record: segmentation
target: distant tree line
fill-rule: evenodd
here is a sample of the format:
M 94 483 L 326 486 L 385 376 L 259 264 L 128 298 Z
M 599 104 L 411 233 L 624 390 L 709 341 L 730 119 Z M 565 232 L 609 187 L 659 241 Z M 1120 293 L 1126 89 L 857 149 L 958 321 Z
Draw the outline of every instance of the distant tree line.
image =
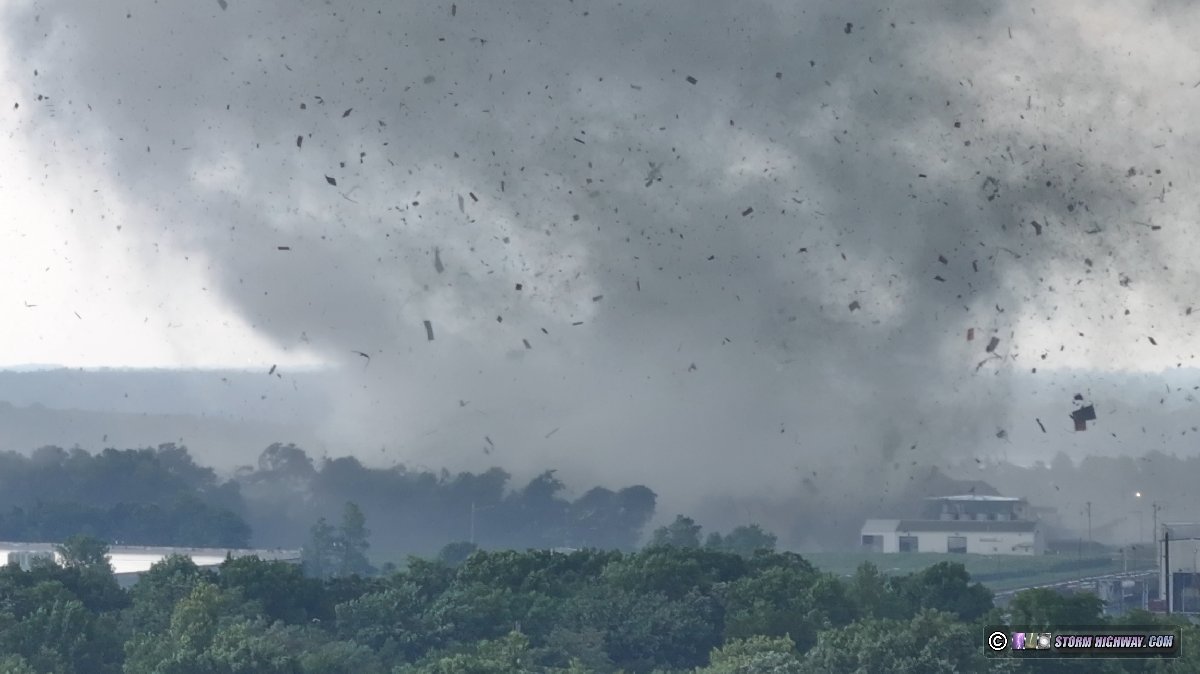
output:
M 983 654 L 983 626 L 1005 622 L 989 591 L 972 581 L 961 565 L 944 563 L 905 576 L 887 576 L 868 563 L 847 579 L 823 573 L 796 554 L 760 550 L 748 556 L 696 546 L 652 545 L 641 551 L 474 551 L 455 565 L 418 558 L 380 575 L 313 578 L 294 565 L 248 557 L 228 560 L 216 571 L 201 569 L 186 557 L 170 557 L 155 565 L 128 591 L 117 586 L 100 541 L 77 536 L 62 546 L 65 564 L 41 563 L 28 572 L 13 566 L 0 568 L 0 672 L 7 674 L 512 674 L 654 673 L 663 674 L 941 674 L 987 672 L 1152 672 L 1171 674 L 1200 671 L 1200 627 L 1185 625 L 1183 657 L 1175 661 L 1053 661 L 1051 669 L 1012 660 L 988 661 Z M 1062 596 L 1044 589 L 1021 593 L 1010 605 L 1012 625 L 1105 624 L 1100 600 L 1090 595 Z M 334 535 L 350 536 L 359 523 L 349 508 Z M 1127 624 L 1167 623 L 1161 618 L 1137 612 L 1118 621 Z
M 584 547 L 631 550 L 637 547 L 656 507 L 656 493 L 641 485 L 614 490 L 597 486 L 572 499 L 553 471 L 546 471 L 523 485 L 511 485 L 511 475 L 499 468 L 473 473 L 414 471 L 402 466 L 372 469 L 349 457 L 316 462 L 295 445 L 273 444 L 261 453 L 256 465 L 223 480 L 213 469 L 197 465 L 185 447 L 167 443 L 153 448 L 102 451 L 94 455 L 81 449 L 41 448 L 27 456 L 13 452 L 0 453 L 0 540 L 59 542 L 74 534 L 87 534 L 115 544 L 232 547 L 299 547 L 311 540 L 313 522 L 344 521 L 345 504 L 352 501 L 359 513 L 381 523 L 371 538 L 374 556 L 387 561 L 415 553 L 431 556 L 449 542 L 467 540 L 482 548 L 525 548 Z M 327 547 L 335 548 L 344 541 L 330 528 Z M 365 561 L 347 567 L 362 572 Z M 338 571 L 325 565 L 321 573 Z

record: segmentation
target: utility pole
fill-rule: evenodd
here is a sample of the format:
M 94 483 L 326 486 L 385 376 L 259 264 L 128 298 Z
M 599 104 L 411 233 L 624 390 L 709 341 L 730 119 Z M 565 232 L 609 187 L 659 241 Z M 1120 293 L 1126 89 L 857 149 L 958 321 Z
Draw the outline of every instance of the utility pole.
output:
M 1167 615 L 1172 613 L 1172 594 L 1169 555 L 1169 527 L 1164 526 L 1163 535 L 1163 572 L 1165 583 L 1165 606 Z
M 1091 508 L 1092 504 L 1089 500 L 1086 504 L 1087 509 L 1088 529 L 1089 550 L 1089 554 L 1091 554 L 1091 549 L 1093 545 L 1092 530 L 1092 517 Z

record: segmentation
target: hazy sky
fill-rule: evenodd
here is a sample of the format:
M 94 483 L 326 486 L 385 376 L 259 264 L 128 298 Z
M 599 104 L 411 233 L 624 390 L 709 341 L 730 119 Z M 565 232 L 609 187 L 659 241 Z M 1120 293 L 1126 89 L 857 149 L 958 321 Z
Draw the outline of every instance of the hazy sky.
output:
M 347 447 L 429 465 L 576 466 L 609 480 L 653 480 L 661 492 L 698 493 L 716 486 L 793 489 L 800 474 L 886 477 L 914 443 L 923 458 L 975 449 L 1011 423 L 1013 372 L 1153 372 L 1194 365 L 1191 303 L 1199 300 L 1197 208 L 1187 194 L 1197 160 L 1200 10 L 1190 3 L 716 2 L 703 3 L 244 1 L 117 5 L 87 0 L 8 2 L 0 93 L 5 164 L 0 170 L 0 364 L 281 368 L 326 364 L 344 372 L 324 432 Z M 1051 427 L 1066 438 L 1071 398 L 1065 395 Z

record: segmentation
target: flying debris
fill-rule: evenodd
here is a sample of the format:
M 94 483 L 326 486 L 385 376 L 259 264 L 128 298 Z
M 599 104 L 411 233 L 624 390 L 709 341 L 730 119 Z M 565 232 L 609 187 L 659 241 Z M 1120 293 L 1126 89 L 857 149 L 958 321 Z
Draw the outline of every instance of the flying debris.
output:
M 523 338 L 522 341 L 524 345 L 524 346 L 527 350 L 533 348 L 528 340 Z
M 987 353 L 993 353 L 997 347 L 1000 341 L 998 337 L 993 336 L 989 341 L 985 349 Z
M 695 77 L 691 76 L 687 76 L 686 79 L 687 82 L 693 85 L 697 84 L 698 80 Z
M 697 371 L 697 367 L 695 363 L 691 363 L 688 368 L 688 371 L 691 372 Z
M 937 281 L 941 282 L 945 282 L 945 280 L 942 276 L 938 275 L 936 275 L 932 278 Z
M 558 432 L 559 428 L 556 427 L 556 428 L 551 431 L 547 434 L 545 435 L 545 439 L 548 439 L 556 433 Z
M 1149 337 L 1148 335 L 1148 339 L 1151 344 L 1157 346 L 1157 344 L 1156 340 L 1152 337 Z
M 78 312 L 74 312 L 74 313 L 78 319 L 82 320 L 82 318 L 79 314 Z
M 494 447 L 494 444 L 490 437 L 485 435 L 485 440 L 488 444 L 490 446 Z
M 289 251 L 291 250 L 290 246 L 277 246 L 277 250 L 282 251 Z
M 369 364 L 371 357 L 366 353 L 359 351 L 352 351 L 352 353 L 356 354 L 366 359 L 366 363 L 363 365 Z
M 217 0 L 218 3 L 222 11 L 226 10 L 228 5 L 227 0 Z
M 425 330 L 427 335 L 427 341 L 434 341 L 434 336 L 432 324 L 429 320 L 423 321 Z
M 754 209 L 751 207 L 749 207 L 742 211 L 741 215 L 744 217 L 749 215 L 752 214 Z
M 437 273 L 444 273 L 444 266 L 440 257 L 440 252 L 439 248 L 435 247 L 434 250 L 434 267 Z
M 1096 414 L 1093 405 L 1088 405 L 1075 410 L 1070 416 L 1074 420 L 1075 426 L 1075 431 L 1087 431 L 1086 422 L 1096 420 Z
M 457 6 L 457 5 L 452 3 L 451 8 L 451 15 L 452 17 L 456 16 Z
M 24 305 L 27 308 L 35 308 L 39 305 L 33 304 L 31 304 L 26 301 L 25 300 Z
M 975 328 L 968 328 L 966 336 L 967 341 L 973 341 L 975 334 Z
M 649 162 L 650 170 L 646 178 L 645 187 L 649 187 L 656 181 L 661 181 L 661 164 L 656 164 L 653 162 Z
M 296 146 L 298 149 L 302 147 L 303 137 L 302 135 L 298 135 L 296 139 Z
M 268 373 L 268 375 L 270 375 L 274 374 L 277 368 L 277 365 L 273 364 L 270 369 Z
M 602 300 L 604 295 L 600 294 L 602 295 L 597 295 L 592 297 L 592 301 L 594 302 L 598 302 Z
M 1043 433 L 1047 432 L 1043 422 L 1041 422 L 1040 418 L 1035 418 L 1035 420 Z
M 577 321 L 572 323 L 572 326 L 580 326 L 584 324 L 584 322 L 582 321 Z
M 344 118 L 348 117 L 351 113 L 353 109 L 354 108 L 349 108 L 342 113 L 342 118 Z
M 336 179 L 327 175 L 326 174 L 325 179 L 329 185 L 334 186 L 338 185 Z
M 860 309 L 860 304 L 856 299 L 849 304 L 849 311 L 853 312 Z

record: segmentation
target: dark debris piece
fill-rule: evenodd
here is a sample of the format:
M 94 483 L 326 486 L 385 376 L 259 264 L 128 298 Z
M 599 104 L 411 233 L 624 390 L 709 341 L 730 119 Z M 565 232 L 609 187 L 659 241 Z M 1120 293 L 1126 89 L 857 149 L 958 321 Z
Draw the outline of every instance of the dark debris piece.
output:
M 592 296 L 592 301 L 594 302 L 598 302 L 603 299 L 603 295 Z
M 1157 346 L 1157 344 L 1156 340 L 1152 337 L 1149 337 L 1148 335 L 1148 339 L 1151 344 Z
M 296 146 L 298 149 L 302 147 L 303 137 L 302 135 L 298 135 L 296 139 Z
M 289 251 L 291 250 L 290 246 L 277 246 L 277 250 L 282 251 Z
M 522 339 L 522 341 L 526 349 L 531 349 L 532 347 L 530 343 L 527 339 Z
M 580 326 L 584 324 L 584 322 L 582 321 L 577 321 L 572 323 L 572 326 Z
M 845 34 L 851 34 L 853 29 L 853 24 L 849 22 L 845 24 L 844 30 Z
M 436 247 L 434 249 L 434 263 L 435 271 L 440 274 L 444 271 L 444 266 L 442 261 L 440 257 L 440 249 Z
M 938 260 L 941 264 L 945 265 L 948 264 L 948 260 L 942 255 L 938 255 Z
M 1086 431 L 1086 422 L 1096 420 L 1097 417 L 1093 405 L 1087 405 L 1072 412 L 1071 418 L 1075 421 L 1075 431 Z
M 744 217 L 749 215 L 753 213 L 753 209 L 752 207 L 748 207 L 740 214 Z
M 1043 422 L 1041 422 L 1040 418 L 1035 418 L 1035 420 L 1043 433 L 1047 432 Z
M 1084 398 L 1083 398 L 1082 394 L 1078 393 L 1076 393 L 1073 398 L 1076 401 L 1083 401 Z
M 973 341 L 975 334 L 975 328 L 968 328 L 966 337 L 968 341 Z
M 688 371 L 691 372 L 697 371 L 697 367 L 695 363 L 689 364 Z
M 270 369 L 268 373 L 268 375 L 270 375 L 274 374 L 277 368 L 277 365 L 273 364 Z
M 227 0 L 217 0 L 218 3 L 222 11 L 226 10 L 228 5 Z
M 329 185 L 334 186 L 338 185 L 336 179 L 327 175 L 326 174 L 325 179 Z
M 433 329 L 431 321 L 425 319 L 424 326 L 427 336 L 428 341 L 434 341 L 434 336 Z
M 353 109 L 354 108 L 349 108 L 342 113 L 342 118 L 344 118 L 348 117 L 351 113 Z
M 987 353 L 991 353 L 995 351 L 1001 340 L 997 337 L 993 336 L 989 341 L 985 349 Z
M 935 275 L 933 279 L 939 282 L 945 282 L 945 280 L 942 276 L 938 275 Z
M 860 309 L 860 303 L 856 300 L 849 303 L 849 310 L 852 312 Z
M 689 84 L 696 85 L 698 81 L 695 77 L 691 76 L 687 76 L 686 80 Z

